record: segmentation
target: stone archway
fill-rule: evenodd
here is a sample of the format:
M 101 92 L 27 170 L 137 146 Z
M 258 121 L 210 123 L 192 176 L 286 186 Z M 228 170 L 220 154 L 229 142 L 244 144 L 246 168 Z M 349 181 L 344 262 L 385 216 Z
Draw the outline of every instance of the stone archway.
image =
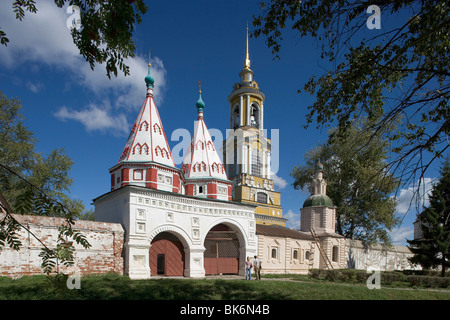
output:
M 149 261 L 151 273 L 151 276 L 184 276 L 185 262 L 185 257 L 184 246 L 181 240 L 174 234 L 170 232 L 161 232 L 153 238 L 149 252 Z
M 204 255 L 204 266 L 206 275 L 219 274 L 239 274 L 239 267 L 240 249 L 237 231 L 233 230 L 229 225 L 222 223 L 211 228 L 205 238 L 204 243 L 205 250 Z

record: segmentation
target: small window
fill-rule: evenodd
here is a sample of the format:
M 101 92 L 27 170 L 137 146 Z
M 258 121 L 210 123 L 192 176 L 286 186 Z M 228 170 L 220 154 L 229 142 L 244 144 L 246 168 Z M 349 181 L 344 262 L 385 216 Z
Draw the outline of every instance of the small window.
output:
M 310 259 L 310 251 L 306 251 L 305 255 L 305 259 L 308 260 Z
M 272 248 L 271 253 L 271 258 L 273 259 L 277 259 L 277 248 Z
M 142 180 L 143 178 L 143 171 L 141 170 L 135 170 L 133 171 L 134 175 L 134 180 Z
M 298 260 L 298 250 L 294 250 L 293 253 L 293 258 L 294 260 Z
M 338 246 L 333 246 L 332 251 L 332 260 L 333 262 L 337 262 L 338 260 L 339 253 L 339 249 Z
M 198 194 L 206 194 L 206 186 L 198 186 Z

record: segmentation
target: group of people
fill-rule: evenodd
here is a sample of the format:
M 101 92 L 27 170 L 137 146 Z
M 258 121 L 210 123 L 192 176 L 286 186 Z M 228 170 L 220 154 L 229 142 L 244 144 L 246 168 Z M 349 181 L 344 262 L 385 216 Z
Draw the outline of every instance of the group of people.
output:
M 255 272 L 256 280 L 261 280 L 260 274 L 261 268 L 261 260 L 258 259 L 256 255 L 252 261 L 250 257 L 247 257 L 246 266 L 246 280 L 251 280 L 251 269 L 254 267 Z

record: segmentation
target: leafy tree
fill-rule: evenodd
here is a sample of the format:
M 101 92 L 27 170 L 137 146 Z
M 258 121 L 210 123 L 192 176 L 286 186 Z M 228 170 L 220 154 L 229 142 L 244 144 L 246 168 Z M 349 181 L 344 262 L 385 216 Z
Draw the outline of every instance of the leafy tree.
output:
M 417 218 L 422 230 L 423 237 L 415 240 L 407 240 L 410 250 L 415 254 L 410 260 L 413 264 L 418 264 L 427 269 L 441 267 L 441 276 L 445 277 L 445 270 L 450 267 L 450 158 L 447 158 L 441 170 L 441 177 L 437 184 L 434 185 L 431 192 L 429 207 L 422 211 Z
M 106 63 L 107 76 L 110 78 L 111 74 L 117 75 L 118 69 L 124 73 L 124 75 L 129 75 L 129 67 L 124 63 L 124 59 L 135 56 L 135 51 L 136 47 L 132 38 L 135 23 L 141 23 L 143 14 L 145 14 L 148 8 L 144 3 L 144 0 L 112 0 L 108 1 L 98 0 L 54 0 L 55 4 L 61 8 L 66 4 L 75 5 L 80 7 L 81 29 L 72 29 L 72 37 L 81 54 L 90 65 L 93 70 L 96 63 Z M 15 0 L 12 4 L 12 8 L 16 15 L 16 19 L 22 21 L 25 16 L 25 12 L 35 13 L 39 10 L 35 0 Z M 7 46 L 9 40 L 5 32 L 0 29 L 0 44 Z
M 261 14 L 253 18 L 254 36 L 265 36 L 268 46 L 277 57 L 281 48 L 283 29 L 290 27 L 302 36 L 313 36 L 321 46 L 321 56 L 328 71 L 319 77 L 314 76 L 303 86 L 304 91 L 316 96 L 316 101 L 308 107 L 307 128 L 315 120 L 318 126 L 330 126 L 333 122 L 339 125 L 333 134 L 339 136 L 345 135 L 350 130 L 354 119 L 366 117 L 373 122 L 373 133 L 388 127 L 394 122 L 401 121 L 397 130 L 388 134 L 394 153 L 393 158 L 385 165 L 405 184 L 421 180 L 428 168 L 436 159 L 441 158 L 449 147 L 450 113 L 448 103 L 450 95 L 449 71 L 450 59 L 448 52 L 450 45 L 450 7 L 446 1 L 372 1 L 290 0 L 274 0 L 261 3 Z M 375 3 L 381 10 L 381 30 L 369 30 L 366 25 L 369 16 L 367 8 Z M 390 25 L 384 23 L 390 16 Z
M 302 189 L 309 185 L 318 161 L 322 162 L 324 167 L 324 176 L 327 182 L 327 194 L 332 200 L 337 209 L 336 232 L 350 239 L 362 240 L 368 243 L 381 242 L 390 245 L 390 238 L 387 231 L 396 226 L 399 221 L 394 215 L 395 207 L 395 201 L 391 195 L 395 189 L 398 182 L 384 167 L 389 145 L 381 132 L 374 133 L 370 130 L 371 124 L 367 122 L 353 124 L 348 130 L 348 134 L 344 137 L 333 138 L 306 153 L 305 158 L 306 165 L 300 165 L 291 170 L 291 176 L 295 179 L 293 184 L 296 189 Z M 335 132 L 331 131 L 331 135 Z
M 46 159 L 34 151 L 35 139 L 32 132 L 23 125 L 23 117 L 20 112 L 21 106 L 19 101 L 15 99 L 8 99 L 0 90 L 0 212 L 5 213 L 0 216 L 0 251 L 5 244 L 15 250 L 20 250 L 22 245 L 17 234 L 22 228 L 40 242 L 43 248 L 39 256 L 42 258 L 42 267 L 44 272 L 49 275 L 54 272 L 59 273 L 59 267 L 74 265 L 74 242 L 88 249 L 90 245 L 85 236 L 72 228 L 75 222 L 76 217 L 88 216 L 91 212 L 83 213 L 84 207 L 81 202 L 70 199 L 63 191 L 68 191 L 73 180 L 68 176 L 73 161 L 65 155 L 62 149 L 54 149 Z M 24 225 L 20 224 L 13 214 L 32 214 L 44 216 L 54 216 L 66 218 L 59 229 L 56 248 L 49 248 Z M 7 199 L 12 199 L 13 209 L 9 206 Z
M 67 194 L 73 181 L 69 174 L 73 161 L 64 153 L 64 149 L 54 149 L 46 158 L 35 151 L 36 138 L 33 133 L 26 128 L 23 122 L 23 116 L 20 111 L 22 107 L 20 101 L 16 99 L 8 99 L 0 90 L 0 190 L 16 212 L 16 208 L 19 204 L 20 197 L 24 195 L 30 188 L 30 183 L 39 190 L 60 203 L 74 214 L 74 218 L 89 216 L 81 200 L 71 199 Z M 23 214 L 33 214 L 31 210 Z

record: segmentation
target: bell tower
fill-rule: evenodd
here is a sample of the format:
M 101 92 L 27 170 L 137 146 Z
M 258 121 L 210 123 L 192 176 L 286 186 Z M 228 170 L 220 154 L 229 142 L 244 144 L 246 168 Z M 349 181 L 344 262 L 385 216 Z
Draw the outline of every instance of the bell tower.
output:
M 273 181 L 271 177 L 271 140 L 265 137 L 264 122 L 264 108 L 265 94 L 259 89 L 259 85 L 254 79 L 254 73 L 250 66 L 248 27 L 247 25 L 245 57 L 242 70 L 239 72 L 240 82 L 234 84 L 233 89 L 228 98 L 230 117 L 230 130 L 224 145 L 224 162 L 228 178 L 233 181 L 233 201 L 256 204 L 256 222 L 262 224 L 275 224 L 285 226 L 286 220 L 282 216 L 280 193 L 275 191 Z

